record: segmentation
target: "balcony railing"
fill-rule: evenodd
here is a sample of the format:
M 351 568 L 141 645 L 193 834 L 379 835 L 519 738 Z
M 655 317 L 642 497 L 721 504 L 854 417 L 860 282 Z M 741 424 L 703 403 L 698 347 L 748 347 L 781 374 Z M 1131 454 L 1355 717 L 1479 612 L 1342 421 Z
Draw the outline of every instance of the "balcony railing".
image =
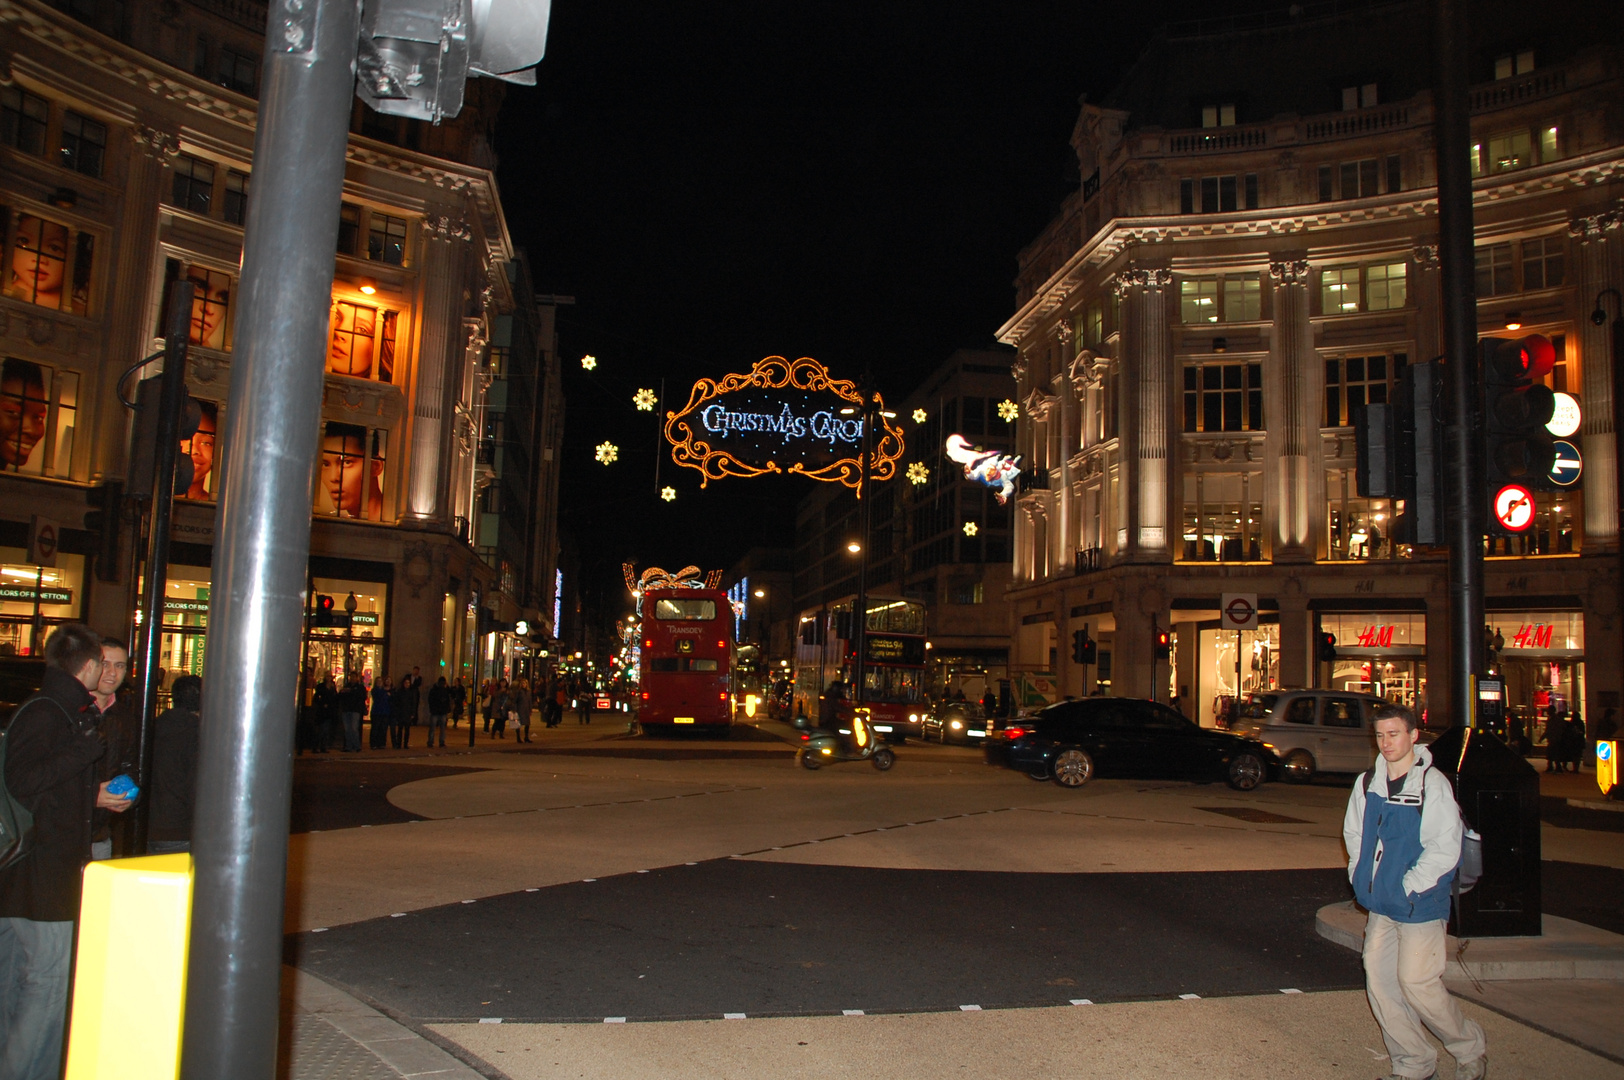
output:
M 1538 99 L 1562 92 L 1566 87 L 1565 69 L 1556 68 L 1540 71 L 1522 78 L 1500 81 L 1471 90 L 1469 94 L 1469 107 L 1472 112 L 1491 110 Z
M 1045 470 L 1022 471 L 1017 477 L 1016 486 L 1018 495 L 1033 491 L 1045 491 L 1050 489 L 1049 476 Z
M 1209 129 L 1173 135 L 1169 141 L 1169 152 L 1176 154 L 1193 154 L 1262 148 L 1268 145 L 1268 133 L 1264 126 Z
M 1074 569 L 1076 574 L 1082 574 L 1096 572 L 1103 569 L 1105 564 L 1103 548 L 1097 546 L 1083 549 L 1076 549 L 1074 557 Z

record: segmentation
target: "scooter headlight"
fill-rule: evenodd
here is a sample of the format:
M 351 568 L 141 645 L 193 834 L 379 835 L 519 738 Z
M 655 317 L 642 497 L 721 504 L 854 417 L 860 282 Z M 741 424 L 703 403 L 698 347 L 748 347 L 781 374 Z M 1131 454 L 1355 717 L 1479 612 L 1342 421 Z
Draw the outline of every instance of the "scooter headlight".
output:
M 821 753 L 825 755 L 832 755 L 832 749 L 826 747 L 821 749 Z

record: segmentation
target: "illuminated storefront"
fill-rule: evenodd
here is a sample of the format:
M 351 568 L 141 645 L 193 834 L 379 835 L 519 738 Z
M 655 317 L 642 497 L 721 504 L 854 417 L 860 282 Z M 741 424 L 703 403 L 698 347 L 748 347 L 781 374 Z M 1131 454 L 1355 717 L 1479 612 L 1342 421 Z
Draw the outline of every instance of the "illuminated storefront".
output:
M 37 656 L 54 625 L 79 617 L 83 581 L 84 559 L 79 555 L 58 554 L 56 567 L 42 567 L 27 563 L 24 549 L 0 547 L 0 656 Z M 39 636 L 34 635 L 36 615 L 41 628 Z
M 317 626 L 314 616 L 306 614 L 305 669 L 306 686 L 316 686 L 330 675 L 338 685 L 344 683 L 347 672 L 359 677 L 368 688 L 379 675 L 399 676 L 408 673 L 387 671 L 387 616 L 389 587 L 386 583 L 330 577 L 311 576 L 309 589 L 311 612 L 315 610 L 318 596 L 332 597 L 334 614 L 348 617 L 348 626 Z
M 1580 611 L 1489 611 L 1487 619 L 1492 635 L 1490 642 L 1495 651 L 1497 672 L 1505 681 L 1508 720 L 1537 741 L 1542 741 L 1543 723 L 1550 715 L 1578 711 L 1585 698 L 1584 617 Z
M 1336 659 L 1331 665 L 1330 688 L 1372 694 L 1423 712 L 1426 707 L 1426 617 L 1423 611 L 1324 613 L 1320 616 L 1320 631 L 1334 635 Z

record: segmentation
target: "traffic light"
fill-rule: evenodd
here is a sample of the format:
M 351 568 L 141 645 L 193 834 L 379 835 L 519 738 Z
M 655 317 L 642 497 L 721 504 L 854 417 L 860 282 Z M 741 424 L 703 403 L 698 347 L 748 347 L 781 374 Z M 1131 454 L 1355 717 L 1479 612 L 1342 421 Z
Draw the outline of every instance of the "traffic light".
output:
M 1395 506 L 1394 537 L 1401 543 L 1428 545 L 1444 544 L 1441 492 L 1442 428 L 1438 392 L 1441 381 L 1438 363 L 1409 364 L 1400 372 L 1394 402 L 1372 402 L 1354 410 L 1357 491 L 1360 497 L 1390 499 L 1404 503 L 1401 514 Z
M 1171 634 L 1165 630 L 1156 630 L 1154 638 L 1154 656 L 1158 659 L 1168 659 L 1171 655 Z
M 145 500 L 151 497 L 158 434 L 162 426 L 161 375 L 142 380 L 137 387 L 135 419 L 131 439 L 128 475 L 128 489 L 132 497 Z M 199 429 L 202 419 L 201 406 L 182 389 L 182 408 L 175 419 L 177 448 L 173 489 L 176 495 L 184 494 L 191 486 L 194 475 L 194 466 L 189 453 L 180 452 L 179 444 L 186 443 Z
M 1327 632 L 1319 633 L 1317 652 L 1317 657 L 1320 662 L 1329 663 L 1334 662 L 1337 658 L 1336 648 L 1337 640 L 1334 634 Z
M 483 75 L 522 85 L 535 85 L 535 73 L 529 70 L 543 58 L 550 14 L 550 0 L 392 0 L 376 0 L 363 7 L 355 94 L 378 112 L 435 122 L 457 116 L 463 104 L 466 79 L 471 75 Z
M 1092 665 L 1097 664 L 1097 657 L 1098 653 L 1097 642 L 1091 638 L 1085 638 L 1081 655 L 1080 662 L 1086 665 Z
M 1553 489 L 1551 473 L 1555 461 L 1555 440 L 1547 428 L 1555 412 L 1555 394 L 1542 380 L 1554 370 L 1555 354 L 1552 342 L 1541 334 L 1512 339 L 1484 338 L 1479 343 L 1483 388 L 1485 492 L 1488 503 L 1487 526 L 1492 535 L 1520 535 L 1533 526 L 1535 509 L 1532 491 Z
M 319 593 L 316 597 L 315 607 L 311 619 L 311 626 L 318 628 L 348 628 L 351 624 L 351 616 L 347 613 L 335 613 L 333 596 Z
M 1072 632 L 1072 651 L 1071 656 L 1074 663 L 1084 663 L 1083 656 L 1084 650 L 1087 640 L 1087 635 L 1085 631 L 1079 629 Z
M 94 572 L 97 580 L 110 583 L 119 581 L 123 485 L 118 481 L 108 481 L 86 490 L 86 499 L 91 508 L 84 514 L 84 530 L 91 535 L 94 555 Z

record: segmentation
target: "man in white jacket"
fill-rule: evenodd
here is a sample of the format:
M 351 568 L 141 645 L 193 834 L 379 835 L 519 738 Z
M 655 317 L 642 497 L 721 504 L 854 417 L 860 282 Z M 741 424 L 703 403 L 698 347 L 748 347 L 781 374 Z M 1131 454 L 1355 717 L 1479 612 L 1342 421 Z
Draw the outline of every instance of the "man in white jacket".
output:
M 1369 1003 L 1382 1031 L 1392 1067 L 1387 1080 L 1434 1080 L 1438 1056 L 1426 1034 L 1429 1027 L 1456 1060 L 1456 1080 L 1481 1080 L 1486 1070 L 1486 1041 L 1481 1026 L 1465 1018 L 1442 982 L 1446 963 L 1446 927 L 1464 827 L 1449 781 L 1432 770 L 1429 750 L 1419 746 L 1415 717 L 1405 709 L 1379 710 L 1374 724 L 1380 757 L 1353 786 L 1344 820 L 1344 839 L 1349 858 L 1349 876 L 1359 903 L 1369 912 L 1363 947 Z

